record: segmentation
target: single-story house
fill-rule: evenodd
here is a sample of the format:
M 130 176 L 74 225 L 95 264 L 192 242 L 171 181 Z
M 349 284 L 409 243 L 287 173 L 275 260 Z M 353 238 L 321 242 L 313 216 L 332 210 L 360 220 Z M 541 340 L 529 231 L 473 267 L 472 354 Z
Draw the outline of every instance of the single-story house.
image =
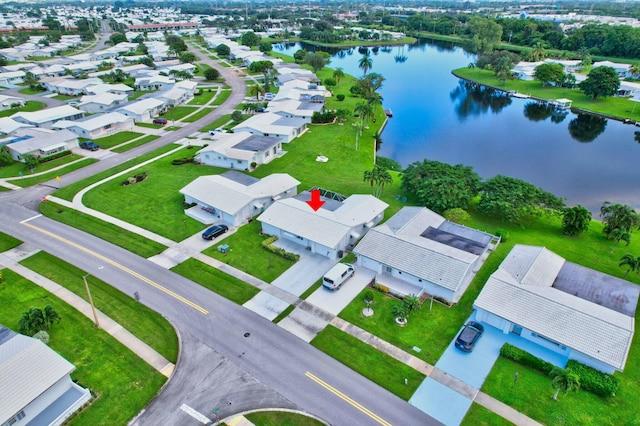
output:
M 623 370 L 629 354 L 634 332 L 634 319 L 640 288 L 632 283 L 570 262 L 543 247 L 516 245 L 507 256 L 496 272 L 492 274 L 475 301 L 476 320 L 507 333 L 515 334 L 546 349 L 607 373 Z
M 212 166 L 244 170 L 251 170 L 261 164 L 266 164 L 282 155 L 282 143 L 279 139 L 270 137 L 257 136 L 247 132 L 237 132 L 233 133 L 219 133 L 214 136 L 212 142 L 207 146 L 198 151 L 195 156 L 195 160 L 200 163 Z
M 256 114 L 233 128 L 233 132 L 248 132 L 257 135 L 277 138 L 283 142 L 288 143 L 306 131 L 307 127 L 307 122 L 301 118 L 287 118 L 274 113 L 267 112 L 267 113 Z
M 23 79 L 26 74 L 25 72 L 20 70 L 21 71 L 4 72 L 0 73 L 0 86 L 4 86 L 6 87 L 23 83 Z
M 166 110 L 166 105 L 164 101 L 153 98 L 149 98 L 145 99 L 141 99 L 133 102 L 117 110 L 120 113 L 133 118 L 137 122 L 143 122 L 148 121 L 161 114 Z
M 282 116 L 286 118 L 300 118 L 304 120 L 308 123 L 311 123 L 312 116 L 316 112 L 321 112 L 324 108 L 324 103 L 319 103 L 303 102 L 295 100 L 283 100 L 279 101 L 270 101 L 267 108 L 268 111 Z
M 16 121 L 9 117 L 0 117 L 0 135 L 11 135 L 19 129 L 33 127 L 33 125 L 29 124 L 23 123 Z
M 37 111 L 29 112 L 18 112 L 12 115 L 11 118 L 22 123 L 30 124 L 36 127 L 43 127 L 50 128 L 54 122 L 62 120 L 76 120 L 84 117 L 84 113 L 77 109 L 68 105 L 63 105 L 58 107 L 49 108 Z
M 92 95 L 99 95 L 103 93 L 112 93 L 121 95 L 123 94 L 128 96 L 133 95 L 134 89 L 122 83 L 116 84 L 99 84 L 92 86 L 88 86 L 85 90 L 87 94 Z
M 311 198 L 311 193 L 307 191 L 303 192 L 292 198 L 277 201 L 257 218 L 262 224 L 262 232 L 283 239 L 294 242 L 311 251 L 332 259 L 341 258 L 346 250 L 350 249 L 368 231 L 383 219 L 384 211 L 388 205 L 372 195 L 355 194 L 347 198 L 321 190 L 321 200 L 325 202 L 316 212 L 307 203 Z
M 108 112 L 108 113 L 92 115 L 79 120 L 73 121 L 62 120 L 54 124 L 52 128 L 70 130 L 78 136 L 83 138 L 94 139 L 104 137 L 123 131 L 131 131 L 135 125 L 134 119 L 117 112 Z
M 189 74 L 193 75 L 196 68 L 196 66 L 192 64 L 188 63 L 182 63 L 180 64 L 171 66 L 161 69 L 158 71 L 165 72 L 169 75 L 171 71 L 181 71 L 189 73 Z
M 272 174 L 260 179 L 235 171 L 230 171 L 220 175 L 200 176 L 179 191 L 185 196 L 185 203 L 197 205 L 184 211 L 187 215 L 201 222 L 208 224 L 221 221 L 234 226 L 239 226 L 262 212 L 276 200 L 294 196 L 297 192 L 298 181 L 287 174 Z
M 529 81 L 534 80 L 535 68 L 545 62 L 540 61 L 536 62 L 530 62 L 522 61 L 517 64 L 511 69 L 512 74 L 517 78 L 521 80 L 525 80 Z
M 600 61 L 592 63 L 592 69 L 603 66 L 612 67 L 617 73 L 620 78 L 630 77 L 631 76 L 630 72 L 629 72 L 631 68 L 631 64 L 619 63 L 608 61 Z
M 194 95 L 191 91 L 173 87 L 167 90 L 162 91 L 154 94 L 154 98 L 159 99 L 165 102 L 168 107 L 172 107 L 184 104 L 186 103 L 194 97 Z
M 640 91 L 640 85 L 639 83 L 624 81 L 620 81 L 620 85 L 617 91 L 615 96 L 622 97 L 633 97 L 636 93 Z
M 378 283 L 387 287 L 392 292 L 402 296 L 410 294 L 420 295 L 424 293 L 443 299 L 450 303 L 457 303 L 491 251 L 500 239 L 492 235 L 451 222 L 429 209 L 421 207 L 404 207 L 383 224 L 370 230 L 352 251 L 358 255 L 357 264 L 376 272 Z
M 191 93 L 195 93 L 198 83 L 194 81 L 190 80 L 181 80 L 183 81 L 176 82 L 173 86 L 173 88 L 178 88 L 186 91 L 190 91 Z
M 82 62 L 78 62 L 66 65 L 63 67 L 68 70 L 75 75 L 75 74 L 79 74 L 84 72 L 89 73 L 97 70 L 99 66 L 99 62 L 87 61 Z
M 90 392 L 73 382 L 70 375 L 75 369 L 73 365 L 40 340 L 19 334 L 5 327 L 0 325 L 0 397 L 0 424 L 17 426 L 26 425 L 59 425 L 92 398 Z
M 128 101 L 128 95 L 124 94 L 116 94 L 107 92 L 97 95 L 85 95 L 81 97 L 80 102 L 77 106 L 79 109 L 88 113 L 93 113 L 104 112 L 114 108 L 117 106 L 122 105 Z
M 61 94 L 76 96 L 86 93 L 86 88 L 92 86 L 103 83 L 101 79 L 97 78 L 78 79 L 70 78 L 57 78 L 53 79 L 43 79 L 41 82 L 46 89 L 53 92 L 57 92 Z
M 156 75 L 154 76 L 148 76 L 136 78 L 134 86 L 135 86 L 136 90 L 145 91 L 150 91 L 166 89 L 175 83 L 175 80 L 169 77 L 160 75 Z
M 0 111 L 7 110 L 12 108 L 26 105 L 26 100 L 22 98 L 18 97 L 10 96 L 0 95 Z
M 6 145 L 11 155 L 14 160 L 24 162 L 24 155 L 29 154 L 33 155 L 37 158 L 44 158 L 63 151 L 71 150 L 78 147 L 78 138 L 76 134 L 67 130 L 54 131 L 49 129 L 28 128 L 16 131 L 10 141 Z

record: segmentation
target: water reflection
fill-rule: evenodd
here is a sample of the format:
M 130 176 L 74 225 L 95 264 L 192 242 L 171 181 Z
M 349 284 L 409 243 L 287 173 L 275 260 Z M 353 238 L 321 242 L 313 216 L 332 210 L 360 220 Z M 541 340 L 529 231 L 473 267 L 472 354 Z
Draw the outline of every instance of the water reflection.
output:
M 544 102 L 533 101 L 525 104 L 524 109 L 524 116 L 532 122 L 544 121 L 550 118 L 550 121 L 557 124 L 562 122 L 569 115 L 569 110 L 560 109 L 548 103 Z
M 477 83 L 461 80 L 458 85 L 450 94 L 451 101 L 458 101 L 454 108 L 459 118 L 463 119 L 472 116 L 477 116 L 487 112 L 498 113 L 513 102 L 506 92 L 494 89 Z
M 569 123 L 568 129 L 572 138 L 580 142 L 591 142 L 604 132 L 608 121 L 603 117 L 587 114 L 578 114 L 576 118 L 572 119 Z

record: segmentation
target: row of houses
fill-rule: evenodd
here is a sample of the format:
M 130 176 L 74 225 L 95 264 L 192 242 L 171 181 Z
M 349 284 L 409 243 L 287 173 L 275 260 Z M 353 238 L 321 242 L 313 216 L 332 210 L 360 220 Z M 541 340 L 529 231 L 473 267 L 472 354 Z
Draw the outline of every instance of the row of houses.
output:
M 31 36 L 27 42 L 13 47 L 0 49 L 0 54 L 10 61 L 24 61 L 31 57 L 37 57 L 52 56 L 61 52 L 80 45 L 81 41 L 80 35 L 62 35 L 59 42 L 53 43 L 46 45 L 42 44 L 42 40 L 46 37 L 44 36 Z

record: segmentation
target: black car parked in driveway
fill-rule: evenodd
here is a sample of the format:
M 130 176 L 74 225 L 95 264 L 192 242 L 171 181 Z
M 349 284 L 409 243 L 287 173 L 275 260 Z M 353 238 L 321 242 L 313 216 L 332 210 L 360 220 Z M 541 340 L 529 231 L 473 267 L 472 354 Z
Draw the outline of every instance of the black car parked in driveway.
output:
M 459 349 L 465 352 L 471 352 L 474 346 L 484 331 L 484 327 L 480 323 L 473 321 L 469 321 L 464 327 L 457 337 L 455 342 L 455 346 Z
M 202 238 L 206 240 L 211 240 L 227 232 L 229 228 L 225 225 L 216 225 L 209 228 L 202 234 Z
M 80 148 L 92 151 L 97 151 L 100 147 L 99 145 L 93 142 L 85 141 L 86 142 L 82 142 L 79 144 Z

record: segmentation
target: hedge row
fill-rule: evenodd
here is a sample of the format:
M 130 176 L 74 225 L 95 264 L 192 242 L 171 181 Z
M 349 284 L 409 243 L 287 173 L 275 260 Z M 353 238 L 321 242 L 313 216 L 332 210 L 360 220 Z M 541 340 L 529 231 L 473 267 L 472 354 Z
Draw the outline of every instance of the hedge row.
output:
M 567 364 L 566 369 L 573 372 L 579 376 L 581 388 L 596 395 L 603 397 L 615 396 L 617 390 L 619 385 L 619 379 L 613 375 L 607 374 L 573 360 L 569 360 Z M 549 374 L 554 367 L 553 365 L 522 350 L 512 345 L 505 343 L 500 350 L 500 355 L 506 358 L 525 366 L 532 368 L 545 374 Z
M 580 385 L 582 389 L 603 397 L 615 396 L 617 390 L 619 385 L 619 379 L 613 375 L 607 374 L 573 360 L 569 360 L 567 364 L 567 369 L 577 374 L 580 378 Z
M 289 260 L 296 262 L 300 259 L 300 255 L 288 252 L 281 248 L 274 246 L 273 244 L 279 237 L 273 236 L 262 241 L 261 245 L 268 251 Z
M 44 163 L 63 157 L 73 154 L 70 150 L 66 150 L 44 157 L 42 157 L 38 158 L 38 163 Z

